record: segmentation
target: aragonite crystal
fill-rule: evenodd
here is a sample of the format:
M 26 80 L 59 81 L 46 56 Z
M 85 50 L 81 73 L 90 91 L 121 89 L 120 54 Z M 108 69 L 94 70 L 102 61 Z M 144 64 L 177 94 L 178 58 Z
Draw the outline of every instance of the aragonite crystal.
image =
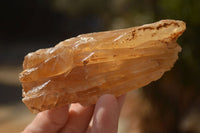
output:
M 34 113 L 64 105 L 77 102 L 85 105 L 94 104 L 101 95 L 108 93 L 117 96 L 124 94 L 133 89 L 142 87 L 158 79 L 167 71 L 171 69 L 178 58 L 178 54 L 181 50 L 181 48 L 176 42 L 177 38 L 183 33 L 186 28 L 185 23 L 181 21 L 169 20 L 163 20 L 158 22 L 141 26 L 139 27 L 94 33 L 80 35 L 76 37 L 68 39 L 59 43 L 54 48 L 41 49 L 27 55 L 25 57 L 23 65 L 24 71 L 19 75 L 23 88 L 23 101 L 30 110 Z

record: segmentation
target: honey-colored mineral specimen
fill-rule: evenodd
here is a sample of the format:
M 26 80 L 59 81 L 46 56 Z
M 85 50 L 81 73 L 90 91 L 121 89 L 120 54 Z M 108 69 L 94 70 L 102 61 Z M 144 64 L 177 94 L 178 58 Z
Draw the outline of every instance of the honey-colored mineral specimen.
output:
M 23 101 L 30 110 L 34 113 L 64 105 L 78 102 L 85 105 L 94 104 L 100 96 L 106 93 L 112 94 L 118 96 L 128 92 L 130 90 L 142 87 L 160 78 L 164 73 L 172 68 L 178 57 L 178 52 L 182 51 L 181 48 L 176 42 L 177 38 L 183 33 L 186 28 L 185 23 L 181 21 L 169 20 L 163 20 L 158 22 L 137 27 L 117 30 L 79 35 L 79 36 L 65 40 L 61 42 L 53 48 L 41 49 L 27 55 L 25 57 L 23 65 L 24 71 L 19 75 L 23 88 Z

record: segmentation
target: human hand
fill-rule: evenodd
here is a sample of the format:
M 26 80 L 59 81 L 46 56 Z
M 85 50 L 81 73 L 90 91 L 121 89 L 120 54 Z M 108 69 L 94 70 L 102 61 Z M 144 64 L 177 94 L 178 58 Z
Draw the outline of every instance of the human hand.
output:
M 32 122 L 32 123 L 27 126 L 23 132 L 24 133 L 117 133 L 118 127 L 118 122 L 121 109 L 124 102 L 125 96 L 125 95 L 118 97 L 120 98 L 115 98 L 114 96 L 109 94 L 104 94 L 106 95 L 101 96 L 95 105 L 84 107 L 82 105 L 78 104 L 71 104 L 71 106 L 66 106 L 54 109 L 41 112 L 40 112 Z

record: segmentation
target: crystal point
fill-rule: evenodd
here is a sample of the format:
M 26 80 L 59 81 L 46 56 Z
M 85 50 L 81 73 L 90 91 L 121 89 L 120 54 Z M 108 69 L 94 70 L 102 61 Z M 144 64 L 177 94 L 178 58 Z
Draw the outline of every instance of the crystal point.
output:
M 76 37 L 62 41 L 53 48 L 41 49 L 35 52 L 29 54 L 25 57 L 23 65 L 24 71 L 20 73 L 19 77 L 23 87 L 23 101 L 32 112 L 39 112 L 45 110 L 72 103 L 76 103 L 78 102 L 85 105 L 94 104 L 101 95 L 108 93 L 118 96 L 128 92 L 130 90 L 142 87 L 158 79 L 167 71 L 171 69 L 178 58 L 178 54 L 181 50 L 181 48 L 176 42 L 177 38 L 183 33 L 186 28 L 185 23 L 181 21 L 171 20 L 163 20 L 158 22 L 137 27 L 130 28 L 111 31 L 100 32 L 80 35 Z

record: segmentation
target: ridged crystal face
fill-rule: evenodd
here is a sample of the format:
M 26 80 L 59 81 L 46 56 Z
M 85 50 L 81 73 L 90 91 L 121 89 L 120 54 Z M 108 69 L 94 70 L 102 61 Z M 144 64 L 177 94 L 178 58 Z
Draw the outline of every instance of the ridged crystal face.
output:
M 24 60 L 23 66 L 24 70 L 19 76 L 23 87 L 23 101 L 32 112 L 37 112 L 72 103 L 78 102 L 85 105 L 94 104 L 101 95 L 108 93 L 117 96 L 124 94 L 133 89 L 142 87 L 158 79 L 167 71 L 171 69 L 178 58 L 178 54 L 181 50 L 181 48 L 176 42 L 177 38 L 183 33 L 186 28 L 184 22 L 172 20 L 163 20 L 158 22 L 137 27 L 112 31 L 100 32 L 80 35 L 76 37 L 62 41 L 53 48 L 41 49 L 27 55 Z

